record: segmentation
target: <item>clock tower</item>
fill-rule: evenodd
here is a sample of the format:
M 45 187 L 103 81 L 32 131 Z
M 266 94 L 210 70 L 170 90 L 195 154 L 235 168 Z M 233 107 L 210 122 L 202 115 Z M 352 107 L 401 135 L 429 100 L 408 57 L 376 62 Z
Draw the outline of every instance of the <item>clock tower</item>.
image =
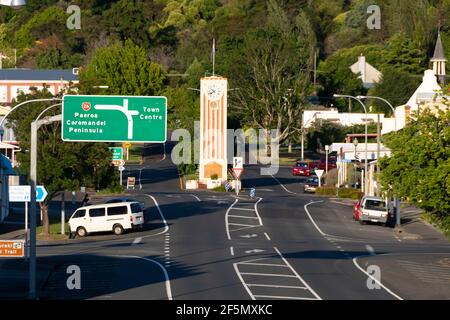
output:
M 227 79 L 222 77 L 214 76 L 201 78 L 200 85 L 200 158 L 199 179 L 201 183 L 207 183 L 211 176 L 216 175 L 220 181 L 225 181 L 227 178 L 227 90 Z

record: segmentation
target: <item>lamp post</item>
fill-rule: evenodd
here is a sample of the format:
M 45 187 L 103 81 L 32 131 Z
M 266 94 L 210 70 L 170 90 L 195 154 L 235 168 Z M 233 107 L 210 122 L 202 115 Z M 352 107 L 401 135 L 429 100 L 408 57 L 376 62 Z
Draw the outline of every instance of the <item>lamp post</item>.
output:
M 397 121 L 396 116 L 395 109 L 391 103 L 387 100 L 383 98 L 376 96 L 358 96 L 355 98 L 361 99 L 359 100 L 368 99 L 376 99 L 384 102 L 390 107 L 393 112 L 394 120 L 394 131 L 397 131 Z
M 368 169 L 368 165 L 367 158 L 368 154 L 367 149 L 368 129 L 368 119 L 367 115 L 368 115 L 366 106 L 365 105 L 359 98 L 349 95 L 334 94 L 333 97 L 338 98 L 350 98 L 355 100 L 359 102 L 363 108 L 365 112 L 366 117 L 365 122 L 365 158 L 364 179 L 364 195 L 368 194 L 367 193 L 367 181 L 368 173 L 367 175 Z
M 353 141 L 353 143 L 355 147 L 355 160 L 356 162 L 357 151 L 358 140 L 356 137 Z M 354 187 L 356 190 L 356 163 L 354 165 Z
M 328 173 L 328 159 L 329 147 L 330 147 L 329 145 L 325 145 L 326 157 L 326 161 L 325 172 Z

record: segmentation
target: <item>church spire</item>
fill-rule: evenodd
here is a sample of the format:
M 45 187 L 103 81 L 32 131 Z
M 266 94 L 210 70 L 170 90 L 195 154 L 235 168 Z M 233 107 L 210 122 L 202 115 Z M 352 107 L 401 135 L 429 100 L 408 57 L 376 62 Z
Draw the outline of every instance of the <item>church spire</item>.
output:
M 439 31 L 434 53 L 434 54 L 431 60 L 433 67 L 434 74 L 437 76 L 438 80 L 441 84 L 445 84 L 446 66 L 447 59 L 445 56 L 443 45 L 441 39 L 440 33 Z

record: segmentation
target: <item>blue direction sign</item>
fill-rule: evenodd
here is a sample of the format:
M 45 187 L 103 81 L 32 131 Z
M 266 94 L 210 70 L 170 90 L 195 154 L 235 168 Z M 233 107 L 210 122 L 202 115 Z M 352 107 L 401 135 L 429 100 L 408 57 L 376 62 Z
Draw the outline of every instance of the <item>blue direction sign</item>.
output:
M 255 197 L 256 193 L 256 189 L 255 188 L 251 188 L 250 191 L 250 197 L 253 198 Z
M 48 193 L 44 186 L 40 185 L 39 185 L 37 186 L 36 187 L 36 200 L 37 202 L 41 202 L 45 200 L 45 199 L 48 194 Z

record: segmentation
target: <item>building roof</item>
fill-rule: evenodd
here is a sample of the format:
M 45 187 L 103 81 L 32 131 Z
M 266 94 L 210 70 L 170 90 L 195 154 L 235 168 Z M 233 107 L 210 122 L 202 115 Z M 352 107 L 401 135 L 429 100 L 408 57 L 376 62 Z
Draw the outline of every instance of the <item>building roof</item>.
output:
M 63 69 L 59 70 L 55 69 L 51 70 L 45 69 L 38 70 L 34 69 L 0 69 L 0 81 L 16 80 L 33 81 L 78 81 L 77 75 L 74 74 L 72 69 Z
M 434 54 L 431 60 L 432 61 L 447 61 L 446 57 L 445 56 L 443 45 L 441 39 L 440 33 L 439 32 L 435 48 Z

